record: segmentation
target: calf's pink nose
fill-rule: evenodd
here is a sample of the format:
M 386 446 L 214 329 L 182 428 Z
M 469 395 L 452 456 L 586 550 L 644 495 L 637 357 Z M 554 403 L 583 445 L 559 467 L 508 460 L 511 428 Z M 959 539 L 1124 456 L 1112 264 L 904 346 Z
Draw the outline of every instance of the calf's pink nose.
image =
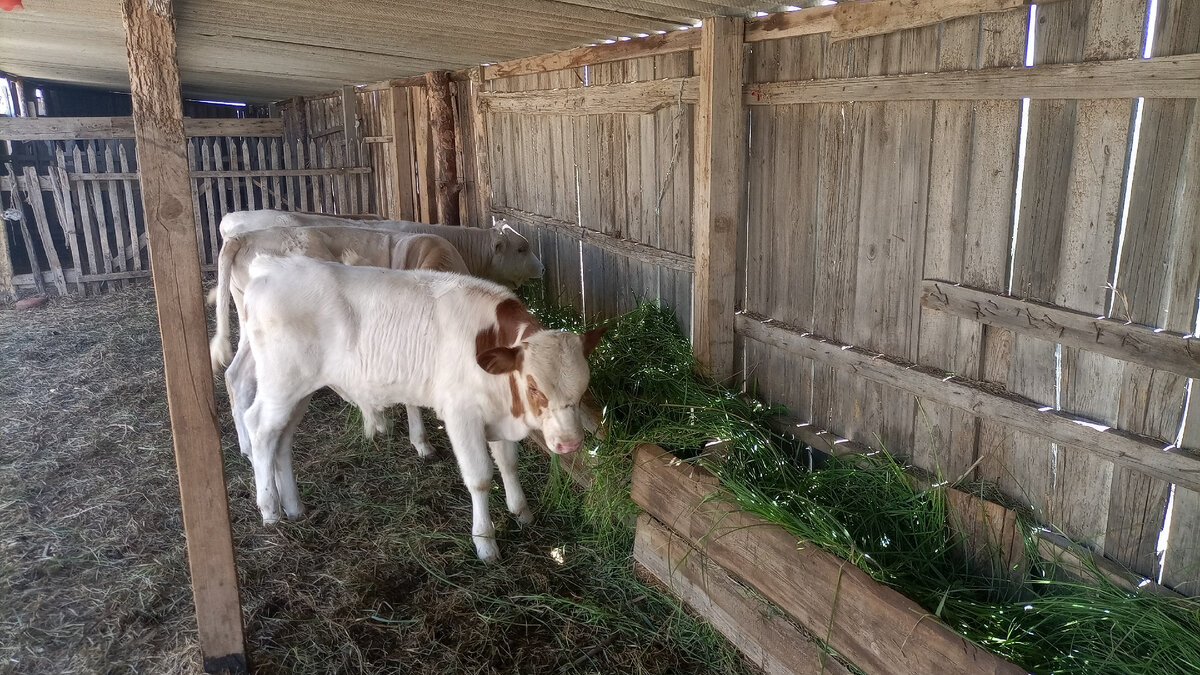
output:
M 582 441 L 574 441 L 572 442 L 559 442 L 556 444 L 555 451 L 560 454 L 568 454 L 577 451 L 581 445 Z

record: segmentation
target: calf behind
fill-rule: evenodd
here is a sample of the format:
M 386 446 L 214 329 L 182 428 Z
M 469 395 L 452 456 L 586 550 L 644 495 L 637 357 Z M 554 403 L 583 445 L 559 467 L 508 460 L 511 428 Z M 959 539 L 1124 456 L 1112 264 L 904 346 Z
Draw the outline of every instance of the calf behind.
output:
M 544 271 L 543 265 L 531 248 L 527 240 L 502 220 L 491 228 L 449 226 L 398 220 L 358 220 L 347 217 L 318 214 L 310 214 L 263 209 L 251 211 L 238 211 L 227 213 L 220 223 L 221 236 L 226 240 L 251 232 L 274 228 L 329 227 L 355 227 L 414 233 L 433 234 L 447 239 L 462 255 L 471 273 L 515 289 L 530 278 L 540 278 Z

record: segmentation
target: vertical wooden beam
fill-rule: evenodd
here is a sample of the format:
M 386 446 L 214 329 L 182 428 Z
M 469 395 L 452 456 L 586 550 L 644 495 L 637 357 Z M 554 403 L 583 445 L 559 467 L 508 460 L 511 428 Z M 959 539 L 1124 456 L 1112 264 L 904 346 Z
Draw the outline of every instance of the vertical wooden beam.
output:
M 475 161 L 474 171 L 475 175 L 477 210 L 479 221 L 476 225 L 484 227 L 491 224 L 491 170 L 487 130 L 488 116 L 482 105 L 480 95 L 485 85 L 483 78 L 483 66 L 470 70 L 470 107 L 472 114 L 472 122 L 474 149 L 473 154 Z M 557 147 L 552 150 L 558 152 Z
M 430 122 L 433 136 L 435 163 L 437 209 L 442 225 L 460 225 L 458 197 L 461 187 L 458 178 L 456 159 L 454 114 L 452 105 L 449 75 L 448 71 L 433 71 L 426 74 L 427 87 L 429 100 Z
M 698 361 L 718 379 L 724 380 L 733 376 L 736 257 L 744 156 L 744 117 L 741 99 L 743 51 L 743 19 L 736 17 L 713 17 L 705 20 L 702 28 L 701 47 L 697 56 L 700 82 L 699 102 L 696 106 L 693 187 L 693 240 L 695 267 L 693 282 L 693 348 Z
M 13 102 L 16 107 L 17 116 L 24 117 L 29 116 L 27 100 L 25 96 L 25 88 L 23 78 L 17 77 L 9 77 L 10 89 L 13 95 Z
M 183 515 L 204 671 L 242 673 L 247 671 L 239 595 L 208 350 L 203 294 L 194 221 L 190 207 L 191 191 L 183 125 L 173 9 L 169 0 L 123 0 L 122 6 L 130 73 L 133 112 L 143 204 L 162 343 L 168 405 L 179 478 Z
M 348 161 L 352 158 L 357 156 L 358 135 L 357 124 L 357 99 L 354 86 L 346 85 L 341 88 L 342 94 L 343 133 L 346 152 L 345 156 Z
M 8 234 L 7 220 L 0 215 L 0 294 L 12 300 L 17 300 L 17 295 L 13 282 L 13 272 L 11 255 Z M 0 202 L 0 209 L 4 208 Z M 12 189 L 17 189 L 15 184 Z
M 425 223 L 438 223 L 434 183 L 433 151 L 431 142 L 428 87 L 422 86 L 410 88 L 410 107 L 412 118 L 413 142 L 415 151 L 414 192 L 418 199 L 417 219 Z
M 395 211 L 389 215 L 394 219 L 413 220 L 417 218 L 413 190 L 414 164 L 409 92 L 406 88 L 394 86 L 390 88 L 392 108 L 391 127 L 394 174 L 391 181 L 395 196 L 393 202 Z

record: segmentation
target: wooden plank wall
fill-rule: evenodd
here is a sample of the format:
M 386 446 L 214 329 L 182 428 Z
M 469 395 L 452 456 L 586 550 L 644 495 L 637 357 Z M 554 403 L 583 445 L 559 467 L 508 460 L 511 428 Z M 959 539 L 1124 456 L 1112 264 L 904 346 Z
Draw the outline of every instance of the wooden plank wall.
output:
M 604 113 L 571 115 L 509 112 L 487 114 L 493 211 L 537 241 L 547 269 L 547 289 L 556 302 L 581 308 L 590 319 L 606 318 L 628 311 L 641 299 L 658 299 L 675 310 L 685 334 L 691 334 L 691 271 L 654 264 L 644 256 L 618 253 L 629 242 L 691 258 L 691 186 L 693 105 L 679 99 L 650 114 Z M 693 52 L 685 51 L 495 80 L 485 83 L 486 91 L 503 92 L 572 89 L 693 76 Z
M 866 447 L 884 447 L 949 480 L 990 481 L 1048 525 L 1136 572 L 1186 592 L 1200 592 L 1200 507 L 1198 446 L 1200 402 L 1190 407 L 1193 424 L 1181 426 L 1194 364 L 1148 357 L 1181 348 L 1196 328 L 1200 257 L 1197 229 L 1195 86 L 1153 87 L 1158 78 L 1196 75 L 1200 26 L 1195 2 L 1162 0 L 1147 34 L 1149 0 L 1061 0 L 1030 6 L 1000 0 L 969 5 L 933 1 L 900 13 L 873 1 L 747 21 L 744 95 L 747 118 L 744 219 L 738 252 L 740 352 L 747 391 L 789 408 L 802 438 L 821 428 Z M 552 297 L 597 318 L 623 312 L 639 297 L 663 298 L 690 325 L 692 112 L 696 83 L 692 51 L 580 65 L 571 59 L 483 70 L 482 103 L 493 214 L 505 216 L 539 244 Z M 1034 303 L 1135 322 L 1135 336 L 1121 347 L 1095 347 L 1067 335 Z M 971 286 L 998 299 L 978 314 L 952 313 L 950 295 L 930 288 L 931 279 Z M 1010 294 L 1026 323 L 990 319 Z M 679 105 L 663 99 L 663 78 L 681 78 Z M 887 357 L 880 364 L 839 351 L 833 344 Z M 1169 507 L 1173 518 L 1164 557 L 1158 547 Z M 644 256 L 657 250 L 682 254 L 670 264 Z M 1080 417 L 1101 430 L 1076 434 Z M 1139 61 L 1148 39 L 1153 41 L 1152 61 Z
M 1000 100 L 968 100 L 962 95 L 908 98 L 896 77 L 896 100 L 888 100 L 889 80 L 876 78 L 869 103 L 822 92 L 820 103 L 750 106 L 744 308 L 803 332 L 1019 394 L 1041 405 L 1139 435 L 1146 443 L 1197 448 L 1197 429 L 1180 428 L 1189 381 L 1185 374 L 1107 356 L 1076 344 L 1057 344 L 1036 331 L 1011 329 L 921 306 L 922 279 L 940 279 L 1030 300 L 1191 335 L 1195 330 L 1200 268 L 1196 219 L 1200 198 L 1191 180 L 1199 161 L 1194 99 L 1103 97 L 1100 88 L 1083 100 L 1037 97 L 1023 122 L 1020 94 Z M 745 336 L 746 388 L 765 399 L 787 405 L 795 419 L 871 447 L 883 446 L 948 479 L 990 480 L 1052 526 L 1134 571 L 1186 593 L 1200 592 L 1197 492 L 1062 441 L 1059 436 L 1018 432 L 976 412 L 922 398 L 860 370 L 804 358 L 791 349 Z M 1021 67 L 1025 61 L 1031 9 L 1019 8 L 872 36 L 833 41 L 826 33 L 752 43 L 747 68 L 747 96 L 763 83 Z M 1073 0 L 1037 6 L 1031 59 L 1034 66 L 1139 59 L 1147 37 L 1147 0 Z M 1159 2 L 1152 56 L 1190 55 L 1200 51 L 1200 16 L 1195 2 Z M 1174 504 L 1164 568 L 1157 544 L 1172 493 Z M 1139 108 L 1143 126 L 1133 132 Z

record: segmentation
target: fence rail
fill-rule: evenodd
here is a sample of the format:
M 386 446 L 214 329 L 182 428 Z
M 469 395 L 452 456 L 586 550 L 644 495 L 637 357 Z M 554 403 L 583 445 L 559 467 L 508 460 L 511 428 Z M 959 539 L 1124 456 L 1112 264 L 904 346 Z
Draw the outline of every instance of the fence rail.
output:
M 0 177 L 0 197 L 10 227 L 5 230 L 2 253 L 8 266 L 0 266 L 0 292 L 14 298 L 22 288 L 44 292 L 96 294 L 149 276 L 149 262 L 134 144 L 122 131 L 125 118 L 41 118 L 36 120 L 10 119 L 0 125 L 4 140 L 33 139 L 51 144 L 51 155 L 36 165 L 8 166 Z M 233 210 L 267 208 L 333 213 L 370 213 L 377 208 L 370 146 L 319 139 L 293 143 L 276 136 L 194 136 L 189 139 L 189 165 L 193 185 L 192 206 L 196 221 L 202 269 L 215 269 L 220 242 L 218 224 L 225 213 Z M 193 120 L 193 130 L 282 130 L 281 120 Z M 64 139 L 63 133 L 80 133 L 81 138 Z

